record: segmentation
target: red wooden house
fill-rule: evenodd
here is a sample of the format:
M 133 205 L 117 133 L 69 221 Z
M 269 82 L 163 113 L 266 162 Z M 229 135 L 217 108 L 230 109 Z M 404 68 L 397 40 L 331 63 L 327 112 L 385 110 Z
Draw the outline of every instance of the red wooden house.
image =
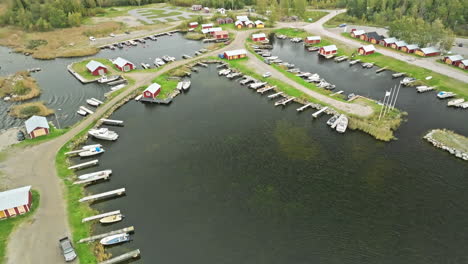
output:
M 464 59 L 466 60 L 463 60 L 459 63 L 458 67 L 466 70 L 468 69 L 468 59 Z
M 229 37 L 229 33 L 226 31 L 215 31 L 217 32 L 213 32 L 215 33 L 213 34 L 216 39 L 228 39 Z
M 394 49 L 399 50 L 403 47 L 407 45 L 409 45 L 404 41 L 398 41 L 396 42 L 391 44 L 390 47 Z
M 29 212 L 31 208 L 32 204 L 32 199 L 31 186 L 26 186 L 19 188 L 5 191 L 0 193 L 0 219 L 3 219 L 23 214 Z
M 209 24 L 202 24 L 202 29 L 204 29 L 213 28 L 213 24 L 211 23 Z
M 265 33 L 259 33 L 257 34 L 253 34 L 252 36 L 252 40 L 255 41 L 259 42 L 260 41 L 264 41 L 266 40 L 266 36 Z
M 363 46 L 358 49 L 358 53 L 362 55 L 366 55 L 373 54 L 376 50 L 374 46 L 375 45 L 365 45 L 367 46 Z
M 415 54 L 426 57 L 432 56 L 436 56 L 440 55 L 440 51 L 437 48 L 433 47 L 425 47 L 427 48 L 422 48 L 415 51 Z
M 161 86 L 157 83 L 153 83 L 144 90 L 143 95 L 144 98 L 154 98 L 159 94 L 161 90 Z
M 224 58 L 230 60 L 238 59 L 243 58 L 247 56 L 247 51 L 244 49 L 238 49 L 240 50 L 236 50 L 226 51 L 224 53 Z
M 132 70 L 135 69 L 135 65 L 132 63 L 120 57 L 119 57 L 113 61 L 114 64 L 120 71 L 127 72 Z
M 189 28 L 197 28 L 199 24 L 197 23 L 199 22 L 192 22 L 190 23 L 189 24 Z
M 319 50 L 319 54 L 324 56 L 336 54 L 338 49 L 337 49 L 336 45 L 329 45 L 327 46 L 321 47 Z
M 403 46 L 400 50 L 407 53 L 413 53 L 420 47 L 416 44 L 408 44 L 410 45 Z
M 91 60 L 86 65 L 87 70 L 92 73 L 92 75 L 96 76 L 100 75 L 104 75 L 106 74 L 108 70 L 106 66 L 101 63 L 97 61 Z
M 25 122 L 25 126 L 27 134 L 32 138 L 34 138 L 45 135 L 49 134 L 49 128 L 50 128 L 46 118 L 42 116 L 38 116 L 34 115 L 27 120 Z
M 364 34 L 364 40 L 373 44 L 379 44 L 380 41 L 384 39 L 384 36 L 381 35 L 376 32 L 371 32 Z
M 460 55 L 454 55 L 450 56 L 445 56 L 443 59 L 443 61 L 447 64 L 452 65 L 459 66 L 459 64 L 465 59 Z
M 303 41 L 307 44 L 316 44 L 321 42 L 321 37 L 319 36 L 309 36 Z
M 365 31 L 363 30 L 355 30 L 351 32 L 351 37 L 355 38 L 359 38 L 365 34 Z
M 398 41 L 396 38 L 386 38 L 382 40 L 381 40 L 379 44 L 383 46 L 388 47 L 392 44 Z

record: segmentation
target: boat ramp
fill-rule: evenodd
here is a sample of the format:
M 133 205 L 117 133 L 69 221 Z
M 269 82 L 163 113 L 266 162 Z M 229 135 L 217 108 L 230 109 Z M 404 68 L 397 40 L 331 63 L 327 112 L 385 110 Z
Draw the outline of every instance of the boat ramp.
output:
M 120 196 L 124 194 L 125 194 L 125 188 L 122 188 L 102 193 L 88 196 L 79 199 L 79 202 L 93 201 L 107 198 L 115 196 Z
M 80 243 L 87 243 L 95 241 L 103 238 L 108 236 L 126 233 L 131 233 L 135 230 L 133 226 L 129 226 L 131 227 L 128 227 L 113 231 L 110 232 L 97 235 L 86 238 L 81 239 L 77 242 Z

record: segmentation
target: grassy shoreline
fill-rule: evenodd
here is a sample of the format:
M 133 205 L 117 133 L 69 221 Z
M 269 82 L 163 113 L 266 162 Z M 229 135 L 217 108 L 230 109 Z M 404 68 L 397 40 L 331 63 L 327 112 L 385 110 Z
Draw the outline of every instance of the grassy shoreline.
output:
M 35 212 L 39 206 L 40 202 L 40 196 L 39 192 L 33 189 L 32 192 L 32 205 L 31 209 L 28 213 L 14 217 L 3 220 L 0 223 L 0 263 L 4 263 L 5 261 L 7 243 L 10 235 L 13 231 L 16 228 L 22 223 L 31 217 Z
M 10 75 L 4 78 L 0 78 L 0 97 L 4 97 L 8 95 L 12 97 L 10 101 L 23 101 L 31 99 L 40 96 L 41 91 L 36 81 L 29 72 L 25 71 L 21 71 Z
M 54 110 L 50 109 L 42 102 L 30 102 L 32 103 L 28 103 L 17 105 L 11 106 L 9 114 L 14 117 L 25 119 L 30 117 L 34 115 L 46 116 L 50 115 L 54 113 Z

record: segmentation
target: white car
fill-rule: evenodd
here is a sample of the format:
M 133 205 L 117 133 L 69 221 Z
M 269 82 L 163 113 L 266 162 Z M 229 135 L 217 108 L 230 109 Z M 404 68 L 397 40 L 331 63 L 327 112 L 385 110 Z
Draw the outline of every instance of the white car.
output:
M 90 41 L 95 41 L 96 39 L 92 36 L 89 37 Z
M 115 35 L 116 34 L 112 33 L 108 36 L 113 37 L 115 37 Z
M 263 77 L 266 78 L 267 78 L 271 76 L 271 73 L 269 72 L 265 72 L 267 73 L 263 74 Z

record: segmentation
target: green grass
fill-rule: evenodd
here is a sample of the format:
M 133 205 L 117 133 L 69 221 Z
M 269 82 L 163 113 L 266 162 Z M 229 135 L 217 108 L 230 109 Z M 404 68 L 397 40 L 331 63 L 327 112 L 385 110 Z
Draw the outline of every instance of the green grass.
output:
M 56 138 L 64 134 L 69 131 L 69 128 L 59 129 L 58 129 L 53 126 L 51 126 L 48 135 L 46 135 L 31 139 L 32 138 L 26 138 L 25 140 L 14 145 L 16 147 L 27 147 L 39 144 Z
M 306 21 L 308 21 L 309 18 L 312 18 L 312 22 L 314 22 L 318 20 L 328 14 L 328 12 L 324 11 L 306 11 L 304 14 L 303 19 Z
M 92 75 L 92 73 L 87 70 L 86 65 L 89 61 L 94 60 L 100 62 L 105 65 L 108 69 L 108 71 L 107 75 L 110 75 L 117 74 L 117 72 L 121 72 L 107 59 L 97 58 L 90 58 L 92 59 L 87 59 L 79 62 L 73 63 L 72 68 L 73 70 L 79 74 L 84 78 L 88 80 L 95 80 L 100 78 L 100 76 L 96 76 Z
M 81 243 L 76 243 L 79 239 L 91 236 L 92 226 L 90 222 L 84 223 L 81 222 L 82 218 L 94 215 L 98 213 L 85 203 L 80 203 L 77 201 L 85 195 L 83 186 L 72 184 L 73 180 L 74 172 L 68 169 L 69 164 L 68 159 L 65 153 L 74 149 L 77 144 L 81 142 L 87 131 L 95 125 L 94 122 L 62 147 L 57 154 L 55 159 L 57 174 L 64 182 L 66 193 L 65 197 L 67 205 L 68 220 L 70 225 L 74 244 L 80 263 L 97 263 L 96 258 L 93 253 L 93 244 Z
M 151 82 L 160 84 L 161 86 L 161 90 L 157 97 L 161 99 L 166 99 L 176 88 L 179 81 L 174 79 L 168 79 L 168 77 L 173 76 L 169 73 L 166 74 L 163 74 L 152 80 L 154 81 Z M 143 86 L 138 89 L 141 92 L 149 86 Z
M 336 27 L 341 24 L 345 23 L 349 24 L 358 25 L 369 26 L 382 27 L 386 26 L 386 25 L 374 23 L 369 21 L 354 17 L 348 16 L 345 12 L 334 17 L 325 23 L 324 26 L 330 28 Z
M 36 190 L 32 190 L 32 205 L 31 209 L 28 213 L 14 217 L 3 220 L 0 223 L 0 263 L 5 263 L 6 249 L 9 237 L 13 230 L 20 224 L 32 216 L 39 206 L 40 202 L 40 194 Z
M 468 153 L 468 138 L 462 135 L 460 135 L 452 131 L 446 130 L 436 129 L 434 130 L 433 131 L 432 138 L 446 146 L 452 148 L 456 149 L 463 152 Z

